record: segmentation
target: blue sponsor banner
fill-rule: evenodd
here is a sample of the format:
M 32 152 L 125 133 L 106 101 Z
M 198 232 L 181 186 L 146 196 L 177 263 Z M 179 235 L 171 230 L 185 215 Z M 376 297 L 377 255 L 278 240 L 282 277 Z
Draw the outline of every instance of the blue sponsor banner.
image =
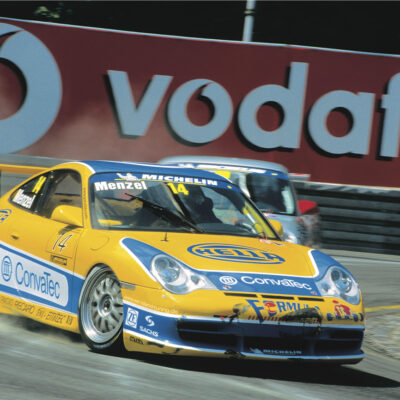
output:
M 212 272 L 210 271 L 205 274 L 214 284 L 219 290 L 228 291 L 256 293 L 264 293 L 307 296 L 319 296 L 319 292 L 312 278 L 307 278 L 303 277 L 268 274 L 237 272 Z
M 214 187 L 225 188 L 237 191 L 241 190 L 234 185 L 232 185 L 230 181 L 223 177 L 212 172 L 189 168 L 181 168 L 173 166 L 139 163 L 114 162 L 110 161 L 86 161 L 84 163 L 97 173 L 107 173 L 107 179 L 114 181 L 122 180 L 133 181 L 143 180 L 146 181 L 156 181 L 177 183 L 205 185 Z M 91 182 L 106 178 L 100 176 L 100 178 L 92 177 Z
M 151 339 L 179 343 L 180 340 L 177 329 L 177 322 L 178 316 L 166 315 L 159 313 L 155 313 L 148 309 L 131 304 L 124 303 L 124 330 L 126 330 L 146 336 L 150 341 Z
M 33 256 L 25 254 L 4 244 L 0 244 L 0 291 L 11 296 L 17 297 L 40 304 L 76 314 L 78 309 L 79 296 L 83 283 L 83 279 L 79 277 L 74 276 L 72 272 L 59 268 Z

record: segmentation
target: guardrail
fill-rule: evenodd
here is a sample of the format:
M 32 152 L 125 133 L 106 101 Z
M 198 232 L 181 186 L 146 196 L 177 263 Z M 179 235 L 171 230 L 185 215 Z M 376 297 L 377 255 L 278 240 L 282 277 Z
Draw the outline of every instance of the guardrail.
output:
M 357 186 L 328 184 L 311 182 L 293 181 L 300 199 L 316 201 L 319 205 L 321 220 L 322 247 L 328 249 L 337 249 L 400 255 L 400 190 L 389 188 L 377 188 Z
M 400 189 L 391 189 L 319 183 L 306 181 L 307 177 L 302 175 L 297 177 L 293 173 L 294 183 L 300 199 L 316 201 L 319 205 L 321 220 L 322 247 L 326 249 L 348 250 L 355 251 L 392 254 L 400 255 Z M 22 156 L 18 155 L 2 155 L 0 159 L 0 195 L 12 188 L 16 183 L 41 170 L 45 167 L 49 167 L 68 160 Z

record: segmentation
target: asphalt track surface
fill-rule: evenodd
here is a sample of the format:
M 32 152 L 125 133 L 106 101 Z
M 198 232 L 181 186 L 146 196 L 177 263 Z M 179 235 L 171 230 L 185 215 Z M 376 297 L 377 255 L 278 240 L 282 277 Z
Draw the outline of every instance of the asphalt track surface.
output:
M 319 399 L 323 400 L 352 399 L 400 399 L 400 297 L 398 287 L 400 283 L 400 257 L 331 251 L 332 255 L 352 270 L 360 282 L 367 312 L 367 330 L 364 348 L 367 357 L 359 364 L 339 367 L 291 363 L 232 360 L 127 354 L 116 356 L 101 355 L 90 351 L 81 341 L 79 337 L 24 319 L 0 315 L 0 400 L 39 400 L 74 399 L 84 400 L 121 399 L 177 399 L 230 399 Z

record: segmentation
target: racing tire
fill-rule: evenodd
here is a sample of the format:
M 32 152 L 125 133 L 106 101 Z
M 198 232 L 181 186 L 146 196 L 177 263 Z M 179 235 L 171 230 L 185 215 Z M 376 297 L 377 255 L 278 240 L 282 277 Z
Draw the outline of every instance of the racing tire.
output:
M 87 277 L 82 288 L 79 304 L 78 316 L 80 333 L 84 342 L 94 351 L 104 353 L 119 353 L 123 351 L 123 340 L 122 336 L 123 318 L 123 303 L 120 283 L 117 277 L 110 268 L 105 265 L 101 265 L 93 268 Z

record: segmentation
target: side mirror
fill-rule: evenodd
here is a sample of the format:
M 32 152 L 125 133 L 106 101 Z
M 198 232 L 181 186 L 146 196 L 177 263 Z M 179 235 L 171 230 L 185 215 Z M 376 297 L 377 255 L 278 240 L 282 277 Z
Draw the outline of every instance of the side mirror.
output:
M 278 234 L 282 239 L 284 235 L 283 227 L 282 224 L 278 221 L 273 219 L 268 219 L 268 220 L 274 229 Z
M 307 215 L 318 214 L 319 210 L 318 211 L 318 206 L 316 202 L 308 200 L 298 200 L 298 204 L 299 210 L 301 215 Z
M 79 207 L 68 205 L 60 205 L 55 208 L 52 213 L 51 218 L 52 219 L 65 224 L 70 225 L 81 227 L 83 226 L 82 209 Z

